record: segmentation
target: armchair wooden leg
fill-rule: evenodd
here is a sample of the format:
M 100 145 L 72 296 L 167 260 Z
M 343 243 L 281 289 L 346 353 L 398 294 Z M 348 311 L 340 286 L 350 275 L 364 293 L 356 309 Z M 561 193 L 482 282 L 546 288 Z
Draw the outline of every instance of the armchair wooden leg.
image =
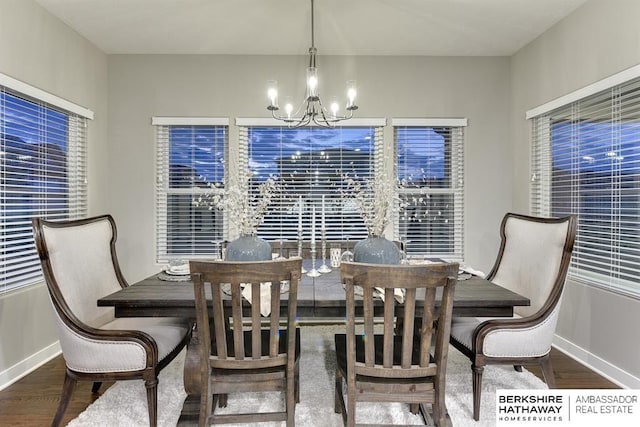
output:
M 52 422 L 52 427 L 57 427 L 61 425 L 64 414 L 66 410 L 71 399 L 71 396 L 74 390 L 77 380 L 70 375 L 68 371 L 66 371 L 60 402 L 53 421 Z
M 155 427 L 157 424 L 157 388 L 158 382 L 157 378 L 152 378 L 154 379 L 145 380 L 145 384 L 147 395 L 147 401 L 149 417 L 149 423 L 150 427 Z
M 94 393 L 97 393 L 99 390 L 102 384 L 102 382 L 94 382 L 91 390 L 93 394 Z
M 556 384 L 551 362 L 549 354 L 542 359 L 541 365 L 543 376 L 548 388 L 552 389 L 556 388 Z
M 480 406 L 481 398 L 482 382 L 483 366 L 472 365 L 473 379 L 472 383 L 473 385 L 473 417 L 475 421 L 479 421 Z

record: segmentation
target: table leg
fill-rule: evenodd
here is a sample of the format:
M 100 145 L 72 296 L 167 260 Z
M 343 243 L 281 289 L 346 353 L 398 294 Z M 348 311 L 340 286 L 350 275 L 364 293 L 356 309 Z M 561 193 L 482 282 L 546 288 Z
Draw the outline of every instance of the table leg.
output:
M 197 333 L 193 333 L 187 347 L 187 352 L 185 357 L 183 382 L 187 397 L 184 402 L 178 425 L 181 426 L 193 425 L 194 421 L 198 423 L 201 394 L 200 359 L 200 351 L 201 351 L 199 339 Z M 219 395 L 214 404 L 218 403 L 220 407 L 226 407 L 227 403 L 227 395 Z M 209 328 L 214 328 L 212 323 Z
M 185 390 L 188 395 L 200 395 L 201 391 L 200 366 L 200 348 L 198 336 L 195 332 L 193 333 L 190 341 L 187 345 L 187 351 L 184 366 L 184 386 Z
M 201 389 L 200 376 L 200 347 L 197 333 L 193 333 L 190 342 L 188 343 L 184 366 L 184 387 L 187 394 L 178 423 L 178 426 L 198 425 Z

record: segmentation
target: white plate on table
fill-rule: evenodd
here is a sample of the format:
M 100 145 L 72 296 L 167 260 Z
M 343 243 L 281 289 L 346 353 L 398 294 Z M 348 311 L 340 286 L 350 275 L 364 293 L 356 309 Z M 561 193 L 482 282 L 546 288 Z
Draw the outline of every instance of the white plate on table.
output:
M 163 281 L 174 282 L 187 282 L 191 280 L 191 276 L 187 274 L 188 275 L 182 274 L 178 275 L 174 274 L 167 274 L 167 271 L 163 271 L 157 275 L 157 278 Z
M 163 272 L 163 273 L 174 276 L 186 276 L 190 275 L 190 272 L 185 270 L 175 271 L 173 271 L 169 269 L 165 269 Z

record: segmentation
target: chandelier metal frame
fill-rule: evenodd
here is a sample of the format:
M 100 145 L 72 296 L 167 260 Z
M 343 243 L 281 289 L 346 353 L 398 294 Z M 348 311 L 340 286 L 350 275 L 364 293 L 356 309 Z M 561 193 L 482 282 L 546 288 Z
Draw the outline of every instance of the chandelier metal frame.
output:
M 345 108 L 346 112 L 343 116 L 338 114 L 339 108 L 338 104 L 333 101 L 329 110 L 323 105 L 318 92 L 318 82 L 316 62 L 317 50 L 315 46 L 314 27 L 314 0 L 311 0 L 311 46 L 309 50 L 309 66 L 307 70 L 307 79 L 306 98 L 294 113 L 292 104 L 288 103 L 285 106 L 285 114 L 279 113 L 280 109 L 278 104 L 277 81 L 273 80 L 269 82 L 268 96 L 271 103 L 266 107 L 271 113 L 273 118 L 285 122 L 290 129 L 314 124 L 323 127 L 334 127 L 339 122 L 353 118 L 353 112 L 358 109 L 355 100 L 357 95 L 355 80 L 347 81 L 347 96 L 348 100 Z

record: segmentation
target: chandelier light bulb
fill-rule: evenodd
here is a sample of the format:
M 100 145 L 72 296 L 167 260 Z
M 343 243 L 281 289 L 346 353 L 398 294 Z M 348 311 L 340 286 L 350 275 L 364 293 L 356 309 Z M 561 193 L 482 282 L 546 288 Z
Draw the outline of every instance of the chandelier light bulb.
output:
M 336 101 L 332 102 L 330 107 L 332 115 L 333 118 L 337 117 L 339 109 L 339 105 Z
M 274 88 L 270 88 L 272 89 L 269 89 L 268 94 L 269 97 L 271 102 L 271 105 L 276 105 L 277 92 Z
M 317 87 L 317 79 L 315 76 L 311 76 L 309 79 L 309 86 L 312 91 L 316 91 L 315 90 Z
M 356 91 L 354 88 L 350 88 L 348 91 L 348 96 L 350 105 L 353 105 L 356 95 Z
M 291 119 L 291 115 L 293 111 L 293 105 L 290 103 L 286 103 L 285 107 L 285 111 L 288 119 Z

